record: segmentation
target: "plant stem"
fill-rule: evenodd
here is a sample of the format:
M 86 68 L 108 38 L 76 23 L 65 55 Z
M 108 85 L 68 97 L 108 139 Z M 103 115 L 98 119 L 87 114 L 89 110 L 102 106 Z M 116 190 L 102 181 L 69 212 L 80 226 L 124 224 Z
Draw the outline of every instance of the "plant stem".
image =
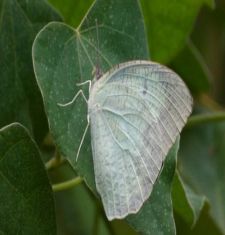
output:
M 61 156 L 58 152 L 59 151 L 56 151 L 54 157 L 50 159 L 46 164 L 45 162 L 45 166 L 47 170 L 51 170 L 58 167 L 59 166 L 65 162 L 66 160 L 63 158 Z
M 52 188 L 54 192 L 66 190 L 71 188 L 81 183 L 84 180 L 80 177 L 77 177 L 75 178 L 61 183 L 55 184 L 52 185 Z
M 216 122 L 225 121 L 225 112 L 212 112 L 214 113 L 204 114 L 195 115 L 191 117 L 190 117 L 187 123 L 186 128 L 189 128 L 199 124 L 201 124 L 213 122 L 215 123 Z

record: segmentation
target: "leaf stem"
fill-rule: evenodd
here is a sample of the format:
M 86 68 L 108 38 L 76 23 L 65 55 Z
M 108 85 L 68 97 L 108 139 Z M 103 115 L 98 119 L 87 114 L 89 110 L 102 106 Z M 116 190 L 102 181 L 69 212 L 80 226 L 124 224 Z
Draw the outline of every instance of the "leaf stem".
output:
M 52 188 L 54 192 L 66 190 L 78 185 L 79 184 L 84 180 L 80 177 L 76 177 L 76 178 L 66 181 L 62 182 L 63 183 L 54 184 L 53 183 Z
M 186 128 L 189 128 L 199 124 L 209 123 L 214 122 L 218 122 L 225 121 L 225 112 L 212 112 L 214 113 L 203 114 L 195 115 L 190 117 L 187 123 Z
M 51 158 L 47 163 L 46 161 L 45 166 L 47 170 L 51 170 L 55 168 L 56 168 L 62 164 L 66 161 L 65 158 L 62 158 L 58 151 L 56 151 L 53 157 L 54 158 Z

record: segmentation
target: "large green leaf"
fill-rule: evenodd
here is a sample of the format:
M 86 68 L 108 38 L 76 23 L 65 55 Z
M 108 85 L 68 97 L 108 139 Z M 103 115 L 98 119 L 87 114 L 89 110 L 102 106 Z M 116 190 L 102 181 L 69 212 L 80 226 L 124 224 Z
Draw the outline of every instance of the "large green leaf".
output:
M 21 125 L 14 123 L 0 130 L 0 234 L 11 235 L 19 234 L 28 235 L 33 234 L 52 235 L 56 234 L 55 214 L 53 196 L 52 190 L 42 161 L 41 160 L 39 152 L 35 144 L 26 131 Z
M 179 147 L 179 138 L 169 152 L 164 163 L 164 167 L 157 181 L 154 186 L 153 190 L 150 197 L 146 202 L 142 208 L 138 213 L 134 215 L 130 215 L 127 219 L 130 224 L 138 231 L 145 235 L 176 235 L 175 226 L 173 215 L 173 210 L 171 194 L 173 178 L 175 173 L 176 165 L 177 152 Z
M 179 170 L 185 180 L 196 192 L 204 195 L 208 198 L 210 205 L 210 215 L 214 218 L 215 222 L 221 229 L 225 233 L 225 196 L 225 173 L 224 169 L 225 163 L 225 123 L 222 124 L 214 124 L 202 125 L 198 127 L 191 129 L 187 129 L 183 134 L 181 141 L 181 145 L 179 161 Z
M 186 42 L 187 38 L 191 31 L 195 20 L 197 15 L 200 8 L 203 4 L 207 4 L 212 7 L 214 2 L 213 0 L 159 0 L 150 0 L 152 1 L 141 0 L 144 15 L 148 34 L 150 50 L 152 59 L 163 63 L 167 63 L 171 61 L 175 56 L 184 46 Z
M 137 0 L 113 0 L 109 1 L 101 0 L 97 0 L 78 29 L 74 29 L 62 23 L 51 23 L 44 27 L 38 35 L 33 46 L 33 58 L 36 77 L 44 99 L 44 103 L 49 122 L 50 129 L 58 148 L 62 154 L 68 158 L 73 167 L 77 169 L 80 175 L 85 177 L 91 189 L 95 189 L 89 133 L 83 144 L 78 162 L 76 162 L 76 155 L 87 121 L 87 104 L 81 96 L 71 105 L 66 107 L 60 107 L 57 103 L 65 103 L 71 100 L 80 88 L 84 89 L 87 97 L 88 84 L 81 87 L 76 86 L 77 83 L 94 78 L 92 72 L 98 60 L 103 73 L 113 66 L 121 62 L 139 58 L 148 59 L 148 50 L 146 44 L 143 21 Z M 96 37 L 96 19 L 98 24 L 99 44 Z
M 1 112 L 0 119 L 0 127 L 1 127 L 15 121 L 20 122 L 30 129 L 39 141 L 47 131 L 47 121 L 43 109 L 43 105 L 40 93 L 37 86 L 34 75 L 33 70 L 31 54 L 32 43 L 38 31 L 48 22 L 54 20 L 60 20 L 59 16 L 56 13 L 44 0 L 0 0 L 0 81 L 0 97 L 1 95 L 0 108 Z

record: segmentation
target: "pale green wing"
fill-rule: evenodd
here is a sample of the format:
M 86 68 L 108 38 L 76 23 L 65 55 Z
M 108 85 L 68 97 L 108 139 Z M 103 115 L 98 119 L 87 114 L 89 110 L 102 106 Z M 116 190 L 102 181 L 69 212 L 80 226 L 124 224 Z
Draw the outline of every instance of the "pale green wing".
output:
M 116 218 L 122 218 L 131 213 L 136 213 L 150 194 L 162 166 L 163 161 L 187 120 L 192 110 L 192 99 L 188 90 L 183 81 L 173 72 L 164 66 L 154 63 L 146 61 L 134 61 L 122 64 L 114 68 L 100 78 L 92 87 L 88 104 L 91 129 L 92 148 L 94 161 L 95 177 L 97 189 L 102 199 L 106 214 L 109 220 Z

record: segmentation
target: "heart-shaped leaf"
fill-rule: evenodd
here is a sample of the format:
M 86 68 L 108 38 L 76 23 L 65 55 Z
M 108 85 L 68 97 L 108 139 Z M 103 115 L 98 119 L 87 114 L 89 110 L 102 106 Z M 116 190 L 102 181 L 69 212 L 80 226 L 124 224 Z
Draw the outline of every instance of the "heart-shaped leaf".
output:
M 28 235 L 32 234 L 55 235 L 56 231 L 55 214 L 53 196 L 52 190 L 42 161 L 38 150 L 35 144 L 26 131 L 21 125 L 14 123 L 0 130 L 0 234 L 5 234 L 9 235 L 20 234 Z
M 49 122 L 50 129 L 57 145 L 61 153 L 68 158 L 73 167 L 77 168 L 80 175 L 85 177 L 91 188 L 95 189 L 89 134 L 87 135 L 77 164 L 76 159 L 76 155 L 87 121 L 87 104 L 81 96 L 71 105 L 66 107 L 60 107 L 57 103 L 65 103 L 71 100 L 80 88 L 86 90 L 87 97 L 87 86 L 78 87 L 76 84 L 93 78 L 92 72 L 98 61 L 103 73 L 114 65 L 122 62 L 138 58 L 147 59 L 148 57 L 143 21 L 137 0 L 128 0 L 124 1 L 116 0 L 107 1 L 101 0 L 97 0 L 78 28 L 74 29 L 62 23 L 51 23 L 44 27 L 38 35 L 33 46 L 33 58 L 36 77 L 43 96 L 45 107 Z

